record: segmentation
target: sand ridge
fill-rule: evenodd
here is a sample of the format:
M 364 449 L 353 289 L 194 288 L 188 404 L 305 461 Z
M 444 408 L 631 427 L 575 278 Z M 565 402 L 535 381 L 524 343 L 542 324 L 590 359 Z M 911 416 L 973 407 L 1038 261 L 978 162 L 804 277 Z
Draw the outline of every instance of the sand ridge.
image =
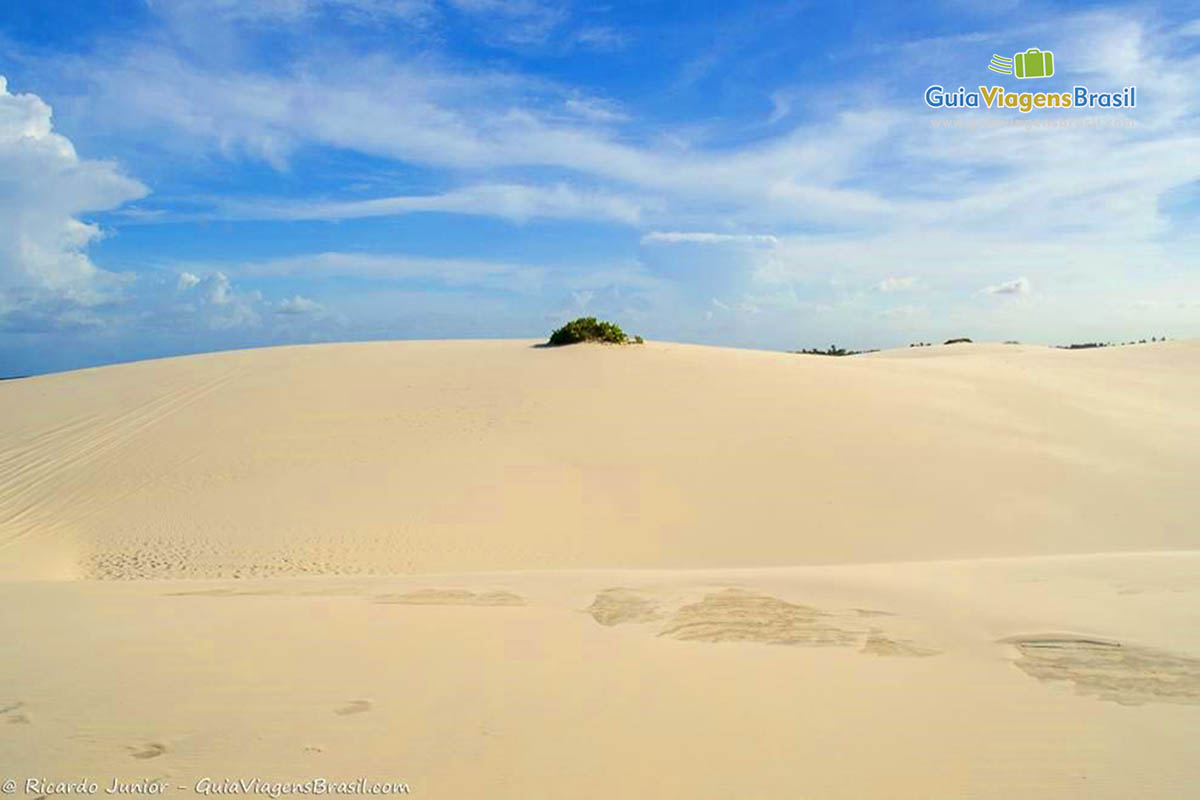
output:
M 103 579 L 226 578 L 544 568 L 744 566 L 1161 549 L 1194 547 L 1196 511 L 1189 476 L 1200 471 L 1200 422 L 1190 399 L 1200 394 L 1200 343 L 1166 343 L 1091 353 L 999 345 L 959 345 L 841 359 L 651 343 L 637 348 L 581 347 L 545 351 L 523 342 L 400 342 L 277 348 L 143 362 L 0 384 L 0 529 L 0 576 Z

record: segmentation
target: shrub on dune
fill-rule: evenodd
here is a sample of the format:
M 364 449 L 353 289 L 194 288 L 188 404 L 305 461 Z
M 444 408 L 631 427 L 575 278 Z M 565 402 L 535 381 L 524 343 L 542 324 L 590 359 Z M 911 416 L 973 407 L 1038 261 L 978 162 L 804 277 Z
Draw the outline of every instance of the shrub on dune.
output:
M 616 344 L 641 343 L 643 339 L 639 336 L 632 339 L 616 324 L 591 317 L 583 317 L 570 321 L 552 333 L 547 344 L 551 346 L 557 346 L 589 342 L 596 342 Z

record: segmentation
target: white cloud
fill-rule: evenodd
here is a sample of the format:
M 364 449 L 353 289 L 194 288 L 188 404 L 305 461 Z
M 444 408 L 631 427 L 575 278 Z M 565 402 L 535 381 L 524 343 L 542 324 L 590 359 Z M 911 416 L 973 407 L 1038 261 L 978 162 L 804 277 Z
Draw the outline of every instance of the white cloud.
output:
M 563 105 L 565 110 L 571 114 L 584 119 L 600 123 L 610 123 L 627 121 L 631 118 L 615 103 L 601 99 L 581 96 L 573 96 L 566 99 Z
M 544 43 L 550 36 L 568 17 L 564 5 L 542 0 L 448 0 L 449 5 L 474 18 L 479 25 L 481 33 L 493 44 L 520 47 Z
M 229 276 L 220 270 L 201 276 L 188 272 L 183 272 L 196 280 L 179 281 L 176 289 L 182 296 L 183 304 L 170 304 L 169 309 L 184 323 L 183 317 L 190 318 L 187 322 L 200 324 L 205 327 L 216 330 L 258 326 L 261 321 L 260 313 L 264 303 L 262 295 L 258 292 L 241 293 L 236 291 Z
M 690 291 L 699 308 L 718 295 L 736 309 L 740 292 L 765 313 L 842 309 L 878 320 L 887 293 L 919 285 L 931 318 L 954 313 L 1037 314 L 1060 320 L 1068 296 L 1095 314 L 1114 306 L 1103 298 L 1170 296 L 1166 286 L 1195 290 L 1196 247 L 1180 244 L 1191 219 L 1171 216 L 1169 196 L 1200 180 L 1200 61 L 1182 35 L 1128 11 L 1056 16 L 1044 25 L 1062 29 L 1060 65 L 1065 80 L 1079 75 L 1090 83 L 1145 86 L 1131 128 L 933 130 L 917 93 L 892 98 L 887 92 L 916 77 L 904 58 L 883 84 L 838 86 L 866 97 L 855 112 L 849 102 L 824 108 L 804 87 L 760 88 L 774 102 L 773 129 L 749 137 L 730 120 L 664 129 L 639 120 L 636 107 L 596 99 L 586 90 L 491 67 L 465 69 L 438 58 L 371 52 L 316 51 L 270 70 L 246 68 L 246 61 L 194 59 L 154 40 L 52 67 L 90 90 L 81 106 L 98 130 L 195 155 L 261 159 L 284 170 L 303 148 L 339 148 L 428 172 L 453 189 L 435 194 L 219 203 L 209 217 L 240 219 L 340 219 L 426 212 L 490 215 L 510 220 L 581 219 L 637 225 L 643 245 L 723 245 L 690 251 L 685 270 L 669 271 L 678 254 L 667 247 L 645 247 L 638 256 L 653 266 L 637 276 L 661 276 Z M 540 286 L 551 269 L 471 260 L 449 261 L 328 253 L 245 265 L 248 273 L 305 276 L 351 273 L 383 280 L 427 280 L 439 285 Z M 530 19 L 552 19 L 550 39 L 570 35 L 551 3 L 459 0 L 459 12 L 483 25 L 497 20 L 502 39 Z M 994 36 L 992 31 L 938 41 L 938 64 L 950 63 Z M 1031 295 L 1021 303 L 987 302 L 980 285 L 1018 273 L 1029 277 L 1007 293 Z M 318 5 L 294 0 L 305 15 Z M 773 235 L 733 233 L 772 229 Z
M 908 321 L 926 314 L 927 310 L 923 307 L 906 305 L 893 307 L 888 308 L 880 312 L 880 316 L 891 320 L 900 321 Z
M 202 264 L 189 264 L 186 269 L 167 271 L 152 270 L 141 274 L 127 288 L 125 301 L 111 312 L 111 332 L 115 335 L 132 335 L 139 338 L 153 330 L 152 340 L 173 339 L 195 343 L 217 341 L 227 346 L 241 346 L 247 343 L 304 338 L 342 328 L 346 321 L 341 314 L 304 295 L 294 293 L 279 300 L 268 299 L 260 290 L 246 290 L 240 287 L 238 277 L 228 265 L 218 269 Z
M 217 272 L 200 281 L 196 286 L 203 286 L 204 295 L 207 301 L 215 305 L 225 305 L 231 302 L 230 294 L 232 286 L 229 279 L 223 272 Z
M 433 58 L 407 62 L 380 53 L 306 57 L 275 73 L 197 66 L 167 48 L 146 45 L 87 62 L 77 78 L 92 82 L 93 122 L 175 147 L 208 147 L 230 157 L 253 156 L 284 169 L 299 146 L 324 145 L 465 175 L 537 168 L 554 173 L 549 186 L 497 184 L 485 179 L 441 195 L 301 204 L 296 208 L 264 202 L 270 213 L 351 216 L 402 213 L 425 209 L 494 214 L 515 220 L 556 215 L 668 227 L 682 224 L 828 228 L 896 231 L 922 226 L 994 228 L 996 220 L 1037 231 L 1082 225 L 1105 230 L 1114 218 L 1142 233 L 1162 224 L 1157 201 L 1162 192 L 1198 177 L 1193 154 L 1200 145 L 1194 125 L 1174 124 L 1196 113 L 1196 58 L 1167 58 L 1171 43 L 1130 15 L 1108 13 L 1056 18 L 1075 56 L 1062 68 L 1076 71 L 1117 70 L 1155 87 L 1153 98 L 1137 108 L 1137 131 L 931 131 L 928 116 L 918 103 L 878 101 L 793 127 L 767 139 L 714 150 L 684 128 L 657 139 L 613 133 L 610 123 L 630 112 L 545 80 L 494 70 L 460 71 Z M 562 11 L 554 3 L 458 0 L 457 7 L 466 15 L 517 19 Z M 785 111 L 797 88 L 775 90 L 776 111 Z M 976 48 L 982 33 L 944 43 L 945 48 Z
M 79 214 L 109 210 L 147 193 L 143 185 L 120 174 L 113 163 L 80 159 L 70 141 L 53 131 L 50 107 L 34 94 L 10 94 L 4 76 L 0 76 L 0 209 L 0 283 L 61 290 L 85 289 L 98 272 L 85 253 L 87 246 L 102 235 L 98 226 L 78 220 Z
M 687 243 L 702 244 L 725 244 L 730 243 L 739 244 L 772 245 L 778 244 L 778 238 L 773 235 L 745 234 L 731 234 L 708 232 L 651 232 L 644 235 L 640 241 L 644 244 L 664 243 L 669 244 Z
M 681 209 L 693 206 L 706 216 L 719 209 L 767 220 L 845 222 L 847 214 L 892 214 L 893 204 L 863 189 L 837 185 L 862 151 L 882 141 L 901 116 L 889 111 L 858 111 L 801 127 L 771 140 L 713 155 L 682 141 L 648 144 L 610 132 L 608 121 L 621 111 L 595 100 L 583 100 L 579 91 L 512 73 L 483 70 L 460 74 L 431 61 L 405 63 L 380 54 L 326 60 L 314 55 L 285 74 L 199 67 L 166 48 L 142 45 L 114 57 L 90 62 L 74 77 L 91 84 L 87 102 L 90 122 L 101 128 L 182 150 L 209 149 L 228 158 L 254 157 L 283 170 L 301 145 L 338 147 L 384 158 L 465 173 L 532 168 L 571 171 L 570 183 L 607 184 L 610 195 L 666 197 Z M 611 218 L 613 211 L 601 204 L 593 212 Z
M 426 281 L 446 286 L 476 286 L 508 289 L 514 291 L 529 291 L 539 286 L 545 277 L 546 270 L 538 267 L 487 260 L 427 258 L 400 255 L 341 252 L 324 252 L 246 263 L 236 266 L 238 275 L 264 278 L 301 277 L 306 278 L 351 277 L 385 281 Z
M 87 247 L 103 235 L 98 225 L 79 220 L 80 214 L 110 210 L 147 193 L 143 185 L 121 174 L 113 163 L 79 158 L 71 141 L 53 131 L 51 108 L 34 94 L 8 92 L 7 80 L 0 75 L 0 316 L 19 315 L 32 325 L 33 318 L 47 317 L 38 325 L 53 326 L 54 317 L 73 327 L 89 316 L 85 309 L 102 303 L 119 290 L 121 278 L 98 269 L 87 255 Z
M 147 5 L 165 17 L 186 20 L 194 24 L 197 17 L 208 17 L 232 22 L 259 23 L 299 22 L 313 19 L 325 12 L 361 21 L 384 21 L 394 19 L 416 19 L 431 13 L 434 4 L 429 0 L 256 0 L 249 2 L 242 0 L 147 0 Z
M 613 51 L 622 49 L 629 44 L 630 36 L 624 32 L 608 26 L 594 26 L 581 29 L 574 34 L 572 41 L 577 44 L 598 51 Z
M 986 294 L 995 295 L 1022 295 L 1029 294 L 1031 290 L 1030 281 L 1024 277 L 1018 277 L 1018 278 L 987 287 L 983 290 Z
M 880 291 L 885 292 L 890 292 L 903 291 L 911 288 L 918 279 L 914 276 L 897 277 L 889 276 L 877 284 L 875 288 Z
M 605 220 L 633 224 L 637 222 L 646 208 L 657 208 L 657 201 L 606 192 L 581 190 L 562 183 L 553 185 L 479 184 L 439 194 L 395 196 L 370 199 L 321 202 L 281 203 L 264 200 L 249 202 L 223 202 L 216 211 L 198 216 L 231 219 L 335 220 L 434 212 L 496 216 L 519 222 L 540 218 Z M 169 216 L 144 220 L 151 223 L 172 220 Z
M 766 121 L 767 126 L 773 125 L 789 116 L 792 112 L 794 103 L 802 93 L 795 89 L 781 90 L 772 91 L 769 96 L 772 106 L 772 110 Z
M 277 313 L 291 315 L 301 315 L 318 313 L 324 310 L 323 306 L 312 299 L 304 297 L 300 295 L 296 295 L 280 302 L 276 308 Z

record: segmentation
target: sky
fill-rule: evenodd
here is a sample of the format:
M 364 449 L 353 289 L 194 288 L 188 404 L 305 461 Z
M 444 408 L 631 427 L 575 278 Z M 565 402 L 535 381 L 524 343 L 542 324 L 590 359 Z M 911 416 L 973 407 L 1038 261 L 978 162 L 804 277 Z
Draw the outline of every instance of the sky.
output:
M 886 348 L 956 337 L 1041 343 L 1200 336 L 1200 13 L 1194 3 L 1027 3 L 936 0 L 926 3 L 593 3 L 556 0 L 15 0 L 0 17 L 0 376 L 33 374 L 122 361 L 251 346 L 348 340 L 542 337 L 570 317 L 598 315 L 650 339 L 783 350 L 813 347 Z M 1081 109 L 930 108 L 924 94 L 935 83 L 949 89 L 1000 86 L 1010 92 L 1113 92 L 1136 86 L 1136 107 Z M 1055 75 L 1033 80 L 988 71 L 991 56 L 1010 57 L 1032 47 L 1053 52 Z

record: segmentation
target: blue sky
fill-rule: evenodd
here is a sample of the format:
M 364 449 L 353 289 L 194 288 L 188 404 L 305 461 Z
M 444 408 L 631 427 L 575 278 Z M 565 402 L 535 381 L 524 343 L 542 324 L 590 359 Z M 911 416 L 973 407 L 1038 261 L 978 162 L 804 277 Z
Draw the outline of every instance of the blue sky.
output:
M 138 358 L 278 343 L 387 338 L 540 337 L 569 317 L 598 314 L 650 338 L 776 349 L 818 346 L 885 347 L 958 336 L 1043 342 L 1200 335 L 1200 116 L 1200 13 L 1187 4 L 927 3 L 916 9 L 888 3 L 609 4 L 531 0 L 107 0 L 103 2 L 18 2 L 0 21 L 0 375 L 35 373 Z M 950 88 L 1000 85 L 1012 91 L 1138 88 L 1138 108 L 1039 112 L 929 109 L 922 94 L 934 82 Z M 1057 74 L 1039 82 L 987 71 L 991 54 L 1010 55 L 1030 46 L 1054 51 Z

